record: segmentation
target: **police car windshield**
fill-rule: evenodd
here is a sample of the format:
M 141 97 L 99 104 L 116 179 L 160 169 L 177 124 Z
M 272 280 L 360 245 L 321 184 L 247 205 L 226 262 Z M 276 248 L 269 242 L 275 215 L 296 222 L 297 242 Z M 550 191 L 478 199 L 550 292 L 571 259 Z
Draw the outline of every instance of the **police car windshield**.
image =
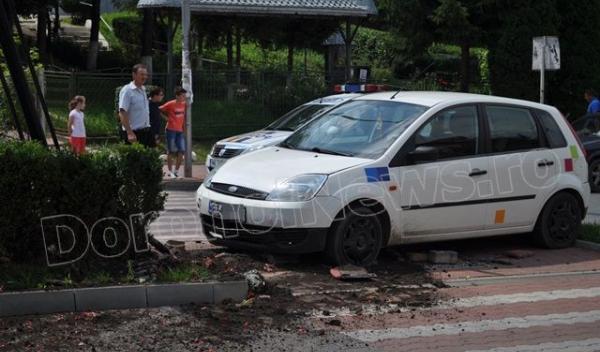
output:
M 289 112 L 265 128 L 268 130 L 294 131 L 303 124 L 310 120 L 313 117 L 320 112 L 331 106 L 332 105 L 316 104 L 310 104 L 306 105 L 303 105 Z
M 311 151 L 315 152 L 324 151 L 328 154 L 332 154 L 375 159 L 381 156 L 389 147 L 406 129 L 413 122 L 428 109 L 427 107 L 399 102 L 389 101 L 357 100 L 342 105 L 318 117 L 300 128 L 281 145 L 286 148 Z

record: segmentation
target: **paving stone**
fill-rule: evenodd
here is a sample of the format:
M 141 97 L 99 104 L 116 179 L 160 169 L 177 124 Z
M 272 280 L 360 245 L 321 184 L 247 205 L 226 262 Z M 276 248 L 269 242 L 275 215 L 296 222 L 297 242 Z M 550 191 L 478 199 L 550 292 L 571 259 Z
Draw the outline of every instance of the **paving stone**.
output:
M 230 300 L 234 302 L 240 302 L 244 300 L 247 296 L 248 292 L 248 285 L 246 281 L 234 281 L 230 282 L 222 282 L 214 284 L 214 303 L 220 303 L 226 300 Z
M 527 250 L 521 250 L 515 249 L 517 250 L 511 250 L 504 253 L 507 257 L 515 259 L 522 259 L 530 257 L 531 257 L 535 254 L 531 251 Z
M 423 252 L 409 252 L 405 254 L 408 261 L 416 263 L 420 263 L 428 261 L 429 257 L 427 253 Z
M 142 286 L 117 286 L 113 287 L 93 288 L 78 289 L 74 291 L 75 299 L 75 307 L 77 311 L 101 310 L 108 309 L 144 308 L 147 306 L 146 293 L 146 287 Z
M 433 250 L 429 252 L 428 258 L 431 263 L 436 264 L 456 264 L 458 261 L 458 253 L 455 251 L 435 251 Z
M 70 290 L 66 291 L 43 291 L 21 292 L 14 292 L 0 294 L 0 316 L 24 315 L 29 314 L 44 314 L 62 312 L 70 312 L 75 310 L 75 304 L 73 291 Z
M 214 298 L 213 283 L 187 283 L 185 284 L 176 284 L 154 285 L 147 286 L 147 301 L 149 307 L 169 306 L 189 304 L 193 303 L 198 304 L 210 304 L 214 302 Z

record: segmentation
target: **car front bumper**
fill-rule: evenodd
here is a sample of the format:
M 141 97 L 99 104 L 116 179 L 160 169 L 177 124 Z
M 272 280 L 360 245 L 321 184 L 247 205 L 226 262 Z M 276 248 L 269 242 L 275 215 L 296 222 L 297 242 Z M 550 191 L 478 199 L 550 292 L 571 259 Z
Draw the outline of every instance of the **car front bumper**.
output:
M 328 196 L 316 197 L 309 201 L 303 202 L 275 202 L 234 197 L 229 195 L 218 193 L 201 186 L 198 192 L 198 200 L 200 216 L 204 233 L 211 243 L 236 248 L 282 253 L 308 253 L 322 251 L 325 247 L 327 233 L 341 207 L 341 203 L 337 198 Z M 243 208 L 243 216 L 234 216 L 223 218 L 209 212 L 209 206 L 210 202 L 237 207 L 239 213 L 239 206 Z

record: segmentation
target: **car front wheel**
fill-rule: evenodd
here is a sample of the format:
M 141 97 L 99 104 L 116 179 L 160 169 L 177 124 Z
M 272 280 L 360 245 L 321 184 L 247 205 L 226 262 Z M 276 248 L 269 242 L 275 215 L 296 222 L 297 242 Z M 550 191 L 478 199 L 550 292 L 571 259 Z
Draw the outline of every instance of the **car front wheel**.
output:
M 582 217 L 582 210 L 578 201 L 574 195 L 566 192 L 562 192 L 553 196 L 546 204 L 539 217 L 534 230 L 534 238 L 538 244 L 544 247 L 552 249 L 566 248 L 572 246 L 576 240 L 581 225 Z
M 364 207 L 358 207 L 347 211 L 344 218 L 334 223 L 327 241 L 326 254 L 333 263 L 337 265 L 352 264 L 362 266 L 366 266 L 374 263 L 382 246 L 383 238 L 383 233 L 381 223 L 376 214 L 368 208 Z

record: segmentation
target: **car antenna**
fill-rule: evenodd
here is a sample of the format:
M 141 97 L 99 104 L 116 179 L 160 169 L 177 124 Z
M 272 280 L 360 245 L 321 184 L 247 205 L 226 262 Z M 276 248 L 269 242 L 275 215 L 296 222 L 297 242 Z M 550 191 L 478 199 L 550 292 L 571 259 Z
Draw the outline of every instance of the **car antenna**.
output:
M 395 99 L 396 96 L 401 92 L 402 92 L 402 90 L 398 90 L 395 94 L 390 97 L 391 100 Z

